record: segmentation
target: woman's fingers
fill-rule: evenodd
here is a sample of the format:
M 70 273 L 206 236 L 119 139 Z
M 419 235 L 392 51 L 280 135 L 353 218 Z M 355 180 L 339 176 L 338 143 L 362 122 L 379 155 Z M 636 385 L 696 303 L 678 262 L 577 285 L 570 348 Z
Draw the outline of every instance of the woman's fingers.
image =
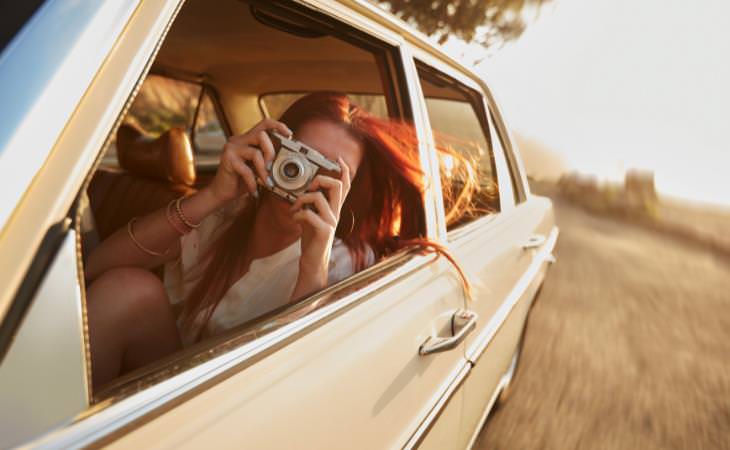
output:
M 288 137 L 293 134 L 291 130 L 283 123 L 273 119 L 266 118 L 253 127 L 251 131 L 254 135 L 261 131 L 275 130 L 284 135 Z
M 254 174 L 250 167 L 244 163 L 240 156 L 234 153 L 230 153 L 227 158 L 234 171 L 240 175 L 249 193 L 254 194 L 257 192 L 257 185 Z
M 258 145 L 262 152 L 264 157 L 264 159 L 267 163 L 272 162 L 275 156 L 275 152 L 273 144 L 268 134 L 264 131 L 260 131 L 258 134 Z
M 264 182 L 268 176 L 268 173 L 266 169 L 266 165 L 263 154 L 258 148 L 234 143 L 230 143 L 226 146 L 225 154 L 232 154 L 230 158 L 239 159 L 249 163 L 255 171 L 259 178 Z
M 261 131 L 265 132 L 269 130 L 274 130 L 288 137 L 292 135 L 292 131 L 283 123 L 272 119 L 264 119 L 258 123 L 253 127 L 244 133 L 232 136 L 229 140 L 240 144 L 255 144 L 259 138 L 258 136 Z
M 314 211 L 307 209 L 301 209 L 292 215 L 293 220 L 301 224 L 305 223 L 311 226 L 318 234 L 323 235 L 330 233 L 334 226 L 327 223 L 318 215 Z
M 341 169 L 340 180 L 342 183 L 343 188 L 342 189 L 342 199 L 343 203 L 350 189 L 352 180 L 351 175 L 350 168 L 341 157 L 338 157 L 338 162 Z
M 326 223 L 332 226 L 337 225 L 337 217 L 330 206 L 322 192 L 316 191 L 318 192 L 308 192 L 300 195 L 290 208 L 293 211 L 303 210 L 308 205 L 313 206 L 316 211 L 316 214 Z
M 313 180 L 308 189 L 311 191 L 317 191 L 322 190 L 326 191 L 325 197 L 328 199 L 329 205 L 336 217 L 339 217 L 339 213 L 344 199 L 343 194 L 344 190 L 342 181 L 323 175 L 317 175 Z
M 245 147 L 238 150 L 238 154 L 245 160 L 250 162 L 253 166 L 259 178 L 263 181 L 267 179 L 269 175 L 266 169 L 266 164 L 262 152 L 258 149 L 254 147 Z

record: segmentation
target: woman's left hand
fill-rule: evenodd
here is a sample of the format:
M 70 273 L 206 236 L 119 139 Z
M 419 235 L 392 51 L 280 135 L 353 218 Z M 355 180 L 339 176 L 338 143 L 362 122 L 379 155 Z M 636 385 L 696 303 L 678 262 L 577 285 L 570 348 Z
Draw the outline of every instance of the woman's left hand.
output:
M 341 168 L 340 178 L 338 179 L 322 175 L 316 175 L 309 187 L 308 192 L 300 195 L 290 208 L 293 220 L 302 226 L 301 245 L 301 255 L 299 263 L 299 277 L 292 298 L 300 298 L 326 286 L 327 282 L 330 255 L 335 233 L 339 219 L 342 205 L 350 188 L 351 179 L 348 167 L 340 157 L 338 161 Z

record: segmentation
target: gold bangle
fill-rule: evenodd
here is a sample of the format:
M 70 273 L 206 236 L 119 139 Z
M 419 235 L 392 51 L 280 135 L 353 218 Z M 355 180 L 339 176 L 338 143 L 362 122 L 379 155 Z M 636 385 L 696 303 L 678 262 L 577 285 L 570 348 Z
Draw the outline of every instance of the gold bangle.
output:
M 168 204 L 165 211 L 166 217 L 170 226 L 182 236 L 190 232 L 192 230 L 189 228 L 185 229 L 180 227 L 176 222 L 174 218 L 172 210 L 175 200 L 171 200 Z M 184 223 L 183 226 L 184 228 Z
M 195 224 L 188 220 L 184 214 L 181 207 L 181 203 L 185 196 L 178 198 L 175 202 L 175 206 L 178 217 L 182 223 L 192 229 L 197 229 L 201 223 Z
M 127 231 L 130 238 L 136 247 L 143 252 L 149 255 L 157 257 L 166 255 L 169 251 L 169 248 L 163 252 L 157 252 L 149 249 L 144 246 L 138 241 L 134 235 L 133 230 L 133 223 L 138 219 L 134 216 L 128 223 L 127 227 Z

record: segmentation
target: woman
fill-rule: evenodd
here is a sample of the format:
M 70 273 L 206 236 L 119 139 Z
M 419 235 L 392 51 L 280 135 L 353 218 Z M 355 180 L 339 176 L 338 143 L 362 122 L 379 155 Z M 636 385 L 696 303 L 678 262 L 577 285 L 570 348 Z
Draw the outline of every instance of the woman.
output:
M 293 104 L 278 121 L 266 119 L 244 134 L 232 137 L 225 147 L 218 170 L 210 184 L 189 197 L 174 202 L 159 211 L 131 221 L 127 228 L 118 231 L 93 250 L 86 265 L 88 310 L 94 384 L 99 386 L 124 372 L 145 365 L 203 338 L 244 322 L 278 306 L 306 296 L 372 264 L 377 259 L 418 239 L 424 225 L 422 198 L 424 180 L 418 164 L 416 139 L 411 127 L 369 115 L 340 94 L 323 92 L 307 95 Z M 266 190 L 257 190 L 256 176 L 265 181 L 275 152 L 266 130 L 294 136 L 340 164 L 340 179 L 318 175 L 308 190 L 292 205 Z M 148 270 L 165 263 L 165 285 Z M 182 306 L 177 318 L 171 304 Z

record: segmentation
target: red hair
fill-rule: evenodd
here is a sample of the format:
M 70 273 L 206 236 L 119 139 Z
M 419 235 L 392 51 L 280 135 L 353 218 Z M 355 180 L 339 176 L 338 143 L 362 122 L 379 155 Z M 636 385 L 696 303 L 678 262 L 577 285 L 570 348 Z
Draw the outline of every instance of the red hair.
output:
M 307 122 L 324 121 L 343 127 L 363 148 L 363 158 L 341 211 L 340 219 L 335 234 L 344 242 L 352 256 L 354 272 L 365 268 L 368 249 L 374 252 L 376 260 L 402 248 L 417 245 L 425 252 L 434 251 L 446 256 L 458 270 L 468 295 L 469 286 L 463 273 L 456 262 L 442 246 L 425 238 L 425 219 L 423 196 L 426 181 L 418 160 L 418 143 L 413 127 L 406 123 L 374 117 L 350 101 L 346 95 L 332 92 L 317 92 L 303 97 L 290 106 L 279 119 L 296 134 Z M 184 327 L 191 327 L 197 315 L 204 311 L 204 324 L 208 321 L 222 298 L 241 272 L 244 251 L 250 237 L 258 202 L 249 202 L 210 248 L 205 259 L 206 266 L 199 280 L 184 303 L 182 314 Z M 447 149 L 442 151 L 459 158 L 457 153 Z M 454 206 L 463 207 L 460 200 Z M 473 188 L 470 184 L 461 191 Z

